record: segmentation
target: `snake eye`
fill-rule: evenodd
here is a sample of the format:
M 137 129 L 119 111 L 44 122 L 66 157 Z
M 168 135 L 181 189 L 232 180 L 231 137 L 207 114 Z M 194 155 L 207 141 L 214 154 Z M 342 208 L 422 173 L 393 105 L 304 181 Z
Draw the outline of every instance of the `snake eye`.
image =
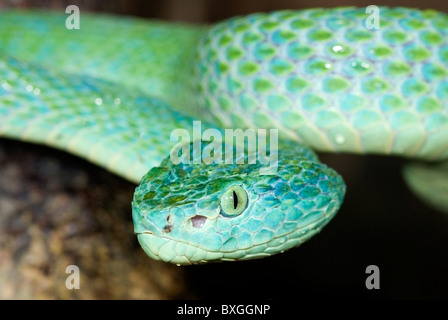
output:
M 229 217 L 239 216 L 246 208 L 248 203 L 248 199 L 246 191 L 240 186 L 233 186 L 226 190 L 222 196 L 220 201 L 221 211 L 222 215 Z

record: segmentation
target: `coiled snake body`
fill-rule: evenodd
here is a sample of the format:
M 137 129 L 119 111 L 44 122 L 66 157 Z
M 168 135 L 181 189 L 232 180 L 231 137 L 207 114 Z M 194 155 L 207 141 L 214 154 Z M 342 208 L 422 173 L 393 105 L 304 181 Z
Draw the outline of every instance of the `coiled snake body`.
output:
M 341 205 L 345 191 L 344 181 L 337 173 L 320 162 L 310 148 L 321 151 L 391 154 L 423 160 L 439 161 L 448 158 L 448 15 L 436 11 L 381 7 L 379 29 L 368 29 L 365 24 L 368 15 L 363 8 L 332 8 L 254 14 L 225 21 L 210 27 L 187 26 L 155 21 L 81 14 L 81 29 L 70 30 L 65 27 L 66 15 L 62 13 L 5 11 L 0 13 L 0 135 L 50 145 L 76 154 L 140 184 L 135 193 L 132 206 L 136 234 L 144 250 L 153 258 L 180 264 L 204 263 L 208 261 L 249 259 L 267 256 L 295 247 L 317 233 L 334 215 Z M 169 141 L 173 130 L 181 128 L 189 130 L 196 119 L 202 119 L 203 128 L 258 128 L 279 130 L 278 168 L 273 174 L 260 174 L 267 164 L 248 164 L 248 154 L 243 159 L 245 163 L 174 164 L 169 156 L 174 143 Z M 415 191 L 443 210 L 448 208 L 446 193 L 447 169 L 443 164 L 438 167 L 415 166 L 405 169 L 405 175 Z M 205 145 L 194 151 L 203 153 Z

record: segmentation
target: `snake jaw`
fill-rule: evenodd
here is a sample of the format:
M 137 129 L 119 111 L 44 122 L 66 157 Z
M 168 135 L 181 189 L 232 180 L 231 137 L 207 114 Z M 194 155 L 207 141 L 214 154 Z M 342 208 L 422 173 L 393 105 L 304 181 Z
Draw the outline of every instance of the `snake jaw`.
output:
M 165 245 L 169 243 L 170 240 L 166 238 L 156 236 L 151 232 L 145 231 L 147 232 L 138 233 L 137 238 L 142 248 L 148 256 L 155 260 L 165 260 L 163 254 L 164 250 L 161 250 Z

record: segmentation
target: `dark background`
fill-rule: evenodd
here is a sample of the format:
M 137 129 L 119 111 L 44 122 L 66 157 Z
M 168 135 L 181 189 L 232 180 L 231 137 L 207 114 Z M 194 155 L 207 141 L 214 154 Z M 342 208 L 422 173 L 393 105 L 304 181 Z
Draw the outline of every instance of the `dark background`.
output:
M 369 5 L 402 6 L 423 9 L 434 9 L 446 12 L 448 8 L 448 3 L 444 0 L 423 1 L 419 0 L 378 0 L 374 1 L 368 0 L 315 0 L 311 1 L 299 0 L 226 0 L 220 1 L 210 0 L 89 0 L 0 0 L 0 7 L 33 8 L 50 8 L 63 11 L 68 5 L 78 5 L 81 11 L 105 12 L 168 20 L 199 23 L 205 22 L 211 23 L 237 15 L 243 15 L 258 12 L 263 12 L 286 9 L 298 9 L 320 7 L 353 6 L 365 7 Z
M 332 222 L 318 235 L 300 247 L 270 258 L 245 262 L 214 264 L 179 268 L 143 259 L 138 268 L 157 271 L 157 278 L 165 278 L 165 284 L 153 286 L 149 282 L 158 281 L 147 277 L 132 282 L 131 286 L 142 286 L 141 295 L 111 294 L 120 284 L 106 286 L 86 296 L 81 288 L 74 298 L 232 298 L 236 297 L 253 298 L 342 298 L 346 297 L 399 299 L 404 298 L 448 298 L 448 215 L 431 209 L 412 194 L 401 177 L 401 170 L 405 161 L 398 158 L 375 156 L 360 156 L 323 154 L 320 159 L 342 174 L 348 187 L 346 199 L 341 209 Z M 74 178 L 64 179 L 58 184 L 69 197 L 86 197 L 87 208 L 77 209 L 95 215 L 112 207 L 114 218 L 124 222 L 129 237 L 133 237 L 130 225 L 131 215 L 129 204 L 135 186 L 78 158 L 46 148 L 3 139 L 0 143 L 0 167 L 7 168 L 14 167 L 23 168 L 23 180 L 30 179 L 41 195 L 42 199 L 29 200 L 30 191 L 20 193 L 20 203 L 17 208 L 7 209 L 18 217 L 34 209 L 39 218 L 31 218 L 32 223 L 49 214 L 49 205 L 35 205 L 54 199 L 54 188 L 48 189 L 48 160 L 52 167 L 56 162 L 61 174 L 52 174 L 53 179 L 70 174 L 81 175 L 87 182 L 72 186 Z M 316 7 L 384 5 L 435 9 L 448 12 L 447 1 L 324 1 L 263 0 L 249 1 L 174 0 L 168 1 L 12 1 L 0 1 L 0 7 L 39 7 L 63 10 L 67 5 L 75 4 L 85 11 L 105 12 L 196 23 L 210 23 L 236 15 L 262 11 Z M 49 271 L 43 271 L 31 281 L 23 283 L 24 273 L 16 267 L 14 272 L 8 269 L 7 276 L 0 274 L 0 289 L 5 297 L 68 297 L 56 293 L 52 286 L 42 286 L 39 277 L 46 277 L 47 281 L 56 281 Z M 373 264 L 380 268 L 380 290 L 366 290 L 366 267 Z M 4 196 L 5 184 L 13 183 L 10 172 L 0 172 Z M 1 250 L 11 249 L 12 245 L 0 237 Z M 130 245 L 140 258 L 141 252 L 133 239 Z M 161 290 L 159 295 L 145 294 L 148 285 L 154 291 Z M 0 216 L 3 204 L 16 202 L 0 199 Z M 109 260 L 125 259 L 121 256 L 111 254 Z M 22 263 L 23 258 L 15 258 L 13 263 Z M 0 250 L 0 268 L 3 260 Z M 5 282 L 9 291 L 5 294 Z M 101 227 L 95 232 L 102 233 Z M 123 273 L 128 269 L 119 269 Z M 9 193 L 10 197 L 18 194 Z M 28 294 L 17 294 L 24 291 Z

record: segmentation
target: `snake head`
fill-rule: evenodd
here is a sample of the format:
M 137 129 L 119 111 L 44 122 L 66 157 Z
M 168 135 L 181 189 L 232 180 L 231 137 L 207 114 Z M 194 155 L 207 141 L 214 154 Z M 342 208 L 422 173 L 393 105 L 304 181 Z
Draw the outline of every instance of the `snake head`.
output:
M 278 153 L 278 167 L 275 173 L 267 175 L 260 172 L 267 164 L 172 164 L 168 158 L 162 162 L 161 166 L 151 169 L 143 178 L 140 185 L 136 188 L 132 205 L 135 232 L 143 249 L 151 258 L 181 265 L 203 263 L 211 261 L 228 261 L 260 258 L 279 253 L 299 245 L 321 230 L 336 213 L 344 197 L 345 186 L 341 177 L 334 171 L 318 161 L 314 154 L 304 148 L 299 150 L 288 150 Z

